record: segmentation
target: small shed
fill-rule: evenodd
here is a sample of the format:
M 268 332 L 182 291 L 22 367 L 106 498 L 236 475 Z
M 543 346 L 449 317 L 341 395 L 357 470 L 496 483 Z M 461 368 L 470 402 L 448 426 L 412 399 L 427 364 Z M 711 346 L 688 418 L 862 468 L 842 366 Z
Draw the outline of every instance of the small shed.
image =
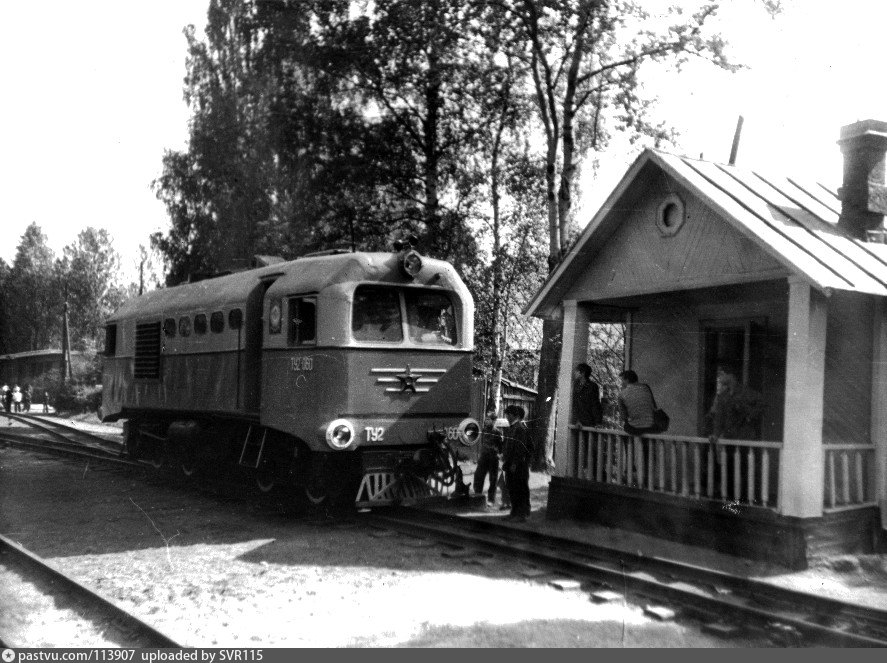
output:
M 586 357 L 590 322 L 626 324 L 624 364 L 653 388 L 658 404 L 672 416 L 668 434 L 633 437 L 620 430 L 572 426 L 568 407 L 558 408 L 555 474 L 549 490 L 548 517 L 574 516 L 799 567 L 815 552 L 870 551 L 883 540 L 887 487 L 887 248 L 885 243 L 887 123 L 868 120 L 842 128 L 839 143 L 845 159 L 843 186 L 837 191 L 793 178 L 649 150 L 641 153 L 559 266 L 528 305 L 527 314 L 564 321 L 559 390 L 561 403 L 570 403 L 572 368 Z M 728 439 L 713 447 L 704 433 L 705 415 L 714 400 L 716 367 L 728 365 L 743 384 L 761 394 L 765 407 L 754 439 Z
M 63 369 L 63 351 L 59 349 L 43 349 L 45 350 L 28 351 L 4 355 L 0 355 L 0 381 L 11 386 L 15 384 L 22 386 L 32 383 L 55 370 L 59 376 Z M 75 376 L 85 372 L 87 360 L 83 353 L 78 351 L 70 351 L 72 370 Z
M 532 421 L 535 406 L 536 390 L 504 377 L 501 380 L 501 410 L 510 405 L 519 405 L 524 408 L 526 421 Z M 479 422 L 483 420 L 487 404 L 491 402 L 492 381 L 477 376 L 473 379 L 472 388 L 472 407 L 471 411 Z

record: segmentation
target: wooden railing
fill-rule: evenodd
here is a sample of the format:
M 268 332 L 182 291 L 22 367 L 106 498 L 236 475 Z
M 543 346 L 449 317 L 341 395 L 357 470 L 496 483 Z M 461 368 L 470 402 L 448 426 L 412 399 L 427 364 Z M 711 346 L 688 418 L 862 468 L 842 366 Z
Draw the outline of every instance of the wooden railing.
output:
M 874 485 L 875 449 L 874 445 L 844 444 L 828 444 L 823 446 L 825 455 L 824 472 L 825 489 L 824 496 L 824 511 L 830 512 L 876 504 Z
M 619 431 L 574 425 L 570 427 L 570 452 L 567 473 L 570 477 L 688 497 L 754 505 L 776 509 L 779 502 L 778 480 L 781 442 L 722 440 L 714 447 L 707 438 L 669 435 L 647 435 L 636 437 Z

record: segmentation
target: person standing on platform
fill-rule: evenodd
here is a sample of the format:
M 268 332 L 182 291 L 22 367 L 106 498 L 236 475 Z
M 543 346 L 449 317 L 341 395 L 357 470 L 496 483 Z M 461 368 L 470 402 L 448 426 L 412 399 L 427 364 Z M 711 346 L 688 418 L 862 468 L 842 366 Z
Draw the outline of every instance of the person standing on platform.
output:
M 30 384 L 26 384 L 23 393 L 23 412 L 30 412 L 30 410 L 32 399 L 32 388 Z
M 591 379 L 591 367 L 585 363 L 581 363 L 576 366 L 574 373 L 572 419 L 573 423 L 586 427 L 598 426 L 602 423 L 603 415 L 600 397 L 600 389 L 598 384 Z
M 12 400 L 15 413 L 21 413 L 22 393 L 19 386 L 15 384 L 12 394 Z
M 706 417 L 710 445 L 715 446 L 720 438 L 746 440 L 756 440 L 760 438 L 761 421 L 765 402 L 760 394 L 740 383 L 736 375 L 726 368 L 719 368 L 717 373 L 716 394 L 713 404 Z
M 11 396 L 11 392 L 8 385 L 4 384 L 2 387 L 2 404 L 5 411 L 8 412 L 10 411 Z
M 524 421 L 525 411 L 521 406 L 511 405 L 504 410 L 510 425 L 505 434 L 503 458 L 507 485 L 513 509 L 507 519 L 516 522 L 526 522 L 531 511 L 529 487 L 529 467 L 533 454 L 534 447 L 530 430 Z
M 499 455 L 502 450 L 502 432 L 495 428 L 496 414 L 495 409 L 491 409 L 486 412 L 480 447 L 480 454 L 473 481 L 475 494 L 479 495 L 483 493 L 483 489 L 485 478 L 489 477 L 489 486 L 487 494 L 487 505 L 492 506 L 495 502 L 499 469 Z
M 47 390 L 44 390 L 43 407 L 43 412 L 45 413 L 49 413 L 49 394 Z

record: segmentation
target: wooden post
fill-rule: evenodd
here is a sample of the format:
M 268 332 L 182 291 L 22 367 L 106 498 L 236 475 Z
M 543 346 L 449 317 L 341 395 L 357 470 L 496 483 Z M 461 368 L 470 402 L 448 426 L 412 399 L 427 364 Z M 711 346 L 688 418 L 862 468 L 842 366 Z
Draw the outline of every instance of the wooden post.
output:
M 575 459 L 571 447 L 569 426 L 571 422 L 573 374 L 576 365 L 586 361 L 587 355 L 589 317 L 586 309 L 578 304 L 576 300 L 564 300 L 563 305 L 563 332 L 561 358 L 558 380 L 558 395 L 560 402 L 557 411 L 557 437 L 555 449 L 555 476 L 567 476 L 568 468 L 574 467 Z
M 883 297 L 877 300 L 874 319 L 871 410 L 871 440 L 875 447 L 875 468 L 874 475 L 876 486 L 873 496 L 880 506 L 881 522 L 882 529 L 887 529 L 887 303 Z
M 827 308 L 827 299 L 803 280 L 793 277 L 789 279 L 789 299 L 785 405 L 783 445 L 779 471 L 780 510 L 783 515 L 805 518 L 818 517 L 823 513 L 824 486 L 823 409 Z

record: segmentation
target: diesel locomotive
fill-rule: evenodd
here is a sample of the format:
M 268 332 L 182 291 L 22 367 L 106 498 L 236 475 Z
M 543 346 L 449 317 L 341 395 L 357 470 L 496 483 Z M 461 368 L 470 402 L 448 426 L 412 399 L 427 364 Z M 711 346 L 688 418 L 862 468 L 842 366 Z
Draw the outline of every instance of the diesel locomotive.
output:
M 263 493 L 285 486 L 314 503 L 334 501 L 377 506 L 433 493 L 461 481 L 456 450 L 476 443 L 481 429 L 469 411 L 474 307 L 472 297 L 451 264 L 424 256 L 407 245 L 391 253 L 327 252 L 149 292 L 128 302 L 107 321 L 103 381 L 103 420 L 124 420 L 126 453 L 186 478 L 227 467 L 247 476 Z

